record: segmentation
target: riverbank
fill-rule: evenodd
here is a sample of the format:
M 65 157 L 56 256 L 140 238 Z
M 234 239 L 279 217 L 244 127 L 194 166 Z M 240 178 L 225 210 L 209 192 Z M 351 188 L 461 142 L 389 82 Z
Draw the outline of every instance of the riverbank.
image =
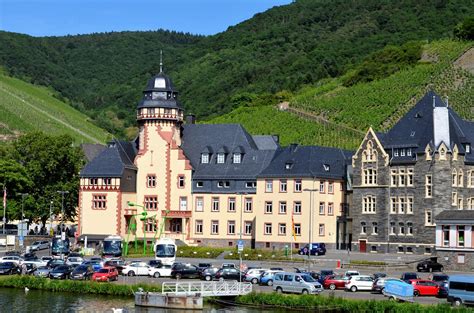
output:
M 429 306 L 416 303 L 402 303 L 386 300 L 354 300 L 331 296 L 298 295 L 288 295 L 272 293 L 252 293 L 247 295 L 236 297 L 235 304 L 248 305 L 265 309 L 274 308 L 294 310 L 309 310 L 329 312 L 371 312 L 412 313 L 444 313 L 448 312 L 465 313 L 473 313 L 474 309 L 465 307 L 457 308 L 453 308 L 447 304 L 429 305 Z
M 68 292 L 86 294 L 111 295 L 116 296 L 133 296 L 136 291 L 140 288 L 146 291 L 161 291 L 161 285 L 141 284 L 136 284 L 130 285 L 102 282 L 63 280 L 53 280 L 46 278 L 42 278 L 31 276 L 5 276 L 0 278 L 0 287 L 9 288 L 16 288 L 23 289 L 27 288 L 31 290 L 43 290 L 55 292 Z

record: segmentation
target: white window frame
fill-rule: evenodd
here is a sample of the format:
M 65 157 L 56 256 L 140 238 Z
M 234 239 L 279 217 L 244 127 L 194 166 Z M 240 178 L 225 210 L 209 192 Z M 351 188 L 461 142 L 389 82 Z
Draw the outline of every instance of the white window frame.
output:
M 204 164 L 208 164 L 209 162 L 209 153 L 202 153 L 201 156 L 201 163 Z
M 225 162 L 225 154 L 223 153 L 218 153 L 217 156 L 217 163 L 220 164 L 224 164 Z
M 234 153 L 233 156 L 233 163 L 236 164 L 240 164 L 241 162 L 241 154 L 239 153 Z

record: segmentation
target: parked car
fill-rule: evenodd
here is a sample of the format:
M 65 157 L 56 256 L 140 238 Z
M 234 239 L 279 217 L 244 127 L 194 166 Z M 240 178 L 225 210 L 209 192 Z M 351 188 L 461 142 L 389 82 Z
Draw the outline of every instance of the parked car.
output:
M 378 272 L 376 273 L 375 273 L 372 275 L 374 279 L 375 280 L 379 278 L 383 278 L 387 277 L 387 274 L 386 273 Z
M 420 279 L 420 278 L 417 273 L 410 272 L 406 272 L 402 274 L 400 279 L 403 281 L 404 281 L 409 284 L 411 284 L 411 282 L 410 281 L 414 279 Z
M 205 269 L 200 272 L 200 278 L 203 280 L 210 281 L 214 279 L 215 275 L 219 270 L 218 268 L 214 267 L 210 267 Z
M 460 306 L 465 304 L 470 305 L 474 305 L 474 275 L 459 274 L 457 275 L 450 275 L 448 283 L 449 284 L 448 291 L 447 301 L 454 306 Z
M 89 280 L 91 279 L 94 272 L 94 271 L 90 265 L 79 265 L 73 270 L 70 276 L 71 279 L 74 280 Z
M 48 261 L 47 266 L 51 268 L 54 268 L 58 266 L 67 265 L 65 260 L 60 259 L 50 259 L 52 260 Z
M 323 291 L 322 285 L 309 275 L 301 273 L 282 272 L 275 274 L 274 279 L 273 286 L 273 290 L 279 293 L 290 293 L 313 294 L 318 294 Z
M 78 252 L 70 252 L 68 256 L 69 257 L 78 257 L 83 258 L 84 256 L 82 253 Z
M 284 272 L 281 270 L 268 270 L 261 274 L 259 282 L 261 285 L 265 285 L 272 286 L 273 284 L 274 278 L 274 274 Z
M 51 268 L 47 266 L 40 266 L 42 267 L 38 267 L 33 273 L 34 276 L 39 277 L 49 277 L 49 274 L 51 270 Z
M 66 264 L 73 266 L 76 266 L 82 264 L 84 261 L 85 260 L 81 257 L 70 257 L 70 255 L 67 259 Z
M 40 240 L 42 241 L 37 241 L 33 242 L 31 246 L 30 247 L 30 251 L 37 251 L 47 249 L 51 248 L 50 247 L 50 242 L 46 240 Z
M 270 270 L 275 271 L 284 271 L 284 269 L 280 267 L 271 267 Z
M 223 263 L 221 268 L 236 268 L 236 267 L 234 263 Z
M 111 266 L 116 268 L 119 274 L 122 274 L 122 271 L 123 269 L 126 265 L 125 261 L 122 259 L 116 258 L 118 259 L 111 259 L 107 261 L 104 263 L 104 267 L 107 266 Z
M 243 281 L 245 276 L 246 275 L 242 272 L 234 268 L 222 268 L 217 271 L 214 277 L 214 279 L 222 281 L 225 280 L 232 280 Z
M 148 261 L 148 265 L 151 267 L 155 267 L 160 266 L 162 265 L 162 261 L 160 260 L 152 260 L 154 259 Z
M 39 259 L 42 259 L 40 260 L 47 263 L 49 261 L 53 259 L 53 257 L 51 256 L 43 256 Z
M 414 280 L 410 280 L 410 281 L 414 288 L 414 292 L 413 295 L 416 296 L 437 296 L 439 292 L 439 286 L 434 281 L 418 279 L 412 279 Z
M 58 265 L 51 270 L 49 274 L 49 278 L 54 279 L 68 279 L 70 276 L 73 270 L 73 269 L 71 266 L 67 265 Z
M 335 275 L 334 271 L 333 270 L 323 269 L 318 274 L 318 278 L 314 277 L 312 278 L 318 279 L 318 281 L 322 284 L 323 284 L 325 279 L 329 276 L 331 276 Z
M 309 255 L 307 254 L 314 255 L 324 255 L 326 254 L 326 250 L 325 243 L 313 243 L 310 245 L 311 244 L 306 244 L 305 246 L 300 249 L 298 253 L 301 255 Z
M 344 276 L 350 277 L 355 276 L 359 276 L 360 274 L 360 272 L 355 270 L 349 270 L 345 272 Z
M 0 259 L 0 263 L 7 262 L 12 262 L 18 264 L 16 265 L 20 265 L 24 260 L 19 256 L 13 255 L 15 256 L 5 256 L 1 258 Z
M 100 269 L 99 270 L 99 271 L 93 273 L 92 278 L 93 281 L 108 281 L 106 282 L 114 281 L 118 280 L 118 274 L 119 276 L 117 269 L 114 267 L 104 267 Z
M 135 276 L 135 275 L 144 276 L 148 276 L 149 274 L 149 270 L 150 266 L 145 262 L 133 262 L 123 267 L 122 271 L 122 275 Z
M 250 283 L 255 284 L 259 283 L 260 277 L 264 272 L 268 270 L 269 269 L 263 269 L 259 268 L 261 269 L 251 269 L 247 271 L 244 275 L 244 276 L 243 280 L 247 282 L 252 282 Z
M 345 290 L 355 292 L 361 290 L 372 290 L 373 283 L 373 279 L 371 276 L 365 275 L 352 275 L 354 276 L 350 276 L 349 280 L 346 282 L 345 286 Z
M 24 253 L 21 257 L 22 259 L 26 261 L 27 260 L 37 260 L 38 258 L 34 252 L 26 252 L 28 253 Z
M 80 265 L 87 265 L 91 266 L 94 271 L 95 272 L 99 270 L 101 267 L 102 269 L 102 263 L 98 261 L 94 261 L 90 260 L 89 261 L 85 261 Z
M 175 279 L 188 278 L 199 278 L 200 274 L 199 268 L 194 265 L 183 263 L 174 263 L 172 267 L 171 273 L 171 277 Z
M 171 270 L 172 266 L 170 265 L 166 265 L 162 264 L 159 266 L 154 267 L 150 266 L 148 270 L 148 275 L 156 278 L 163 277 L 170 277 L 171 275 Z
M 31 275 L 36 271 L 37 267 L 35 264 L 31 263 L 24 263 L 21 265 L 22 273 L 27 275 Z M 24 266 L 25 271 L 23 271 L 22 267 Z
M 381 277 L 383 278 L 378 278 L 373 281 L 372 291 L 378 293 L 382 293 L 384 290 L 386 282 L 389 281 L 395 280 L 399 281 L 399 279 L 393 278 Z
M 437 258 L 436 257 L 432 257 L 432 258 L 422 261 L 417 264 L 417 271 L 420 272 L 425 271 L 423 272 L 443 271 L 443 265 L 437 262 Z
M 212 267 L 212 264 L 208 263 L 199 263 L 197 266 L 200 271 L 202 271 L 208 268 Z
M 26 260 L 21 263 L 24 264 L 31 264 L 37 266 L 35 267 L 46 266 L 47 264 L 47 262 L 41 260 L 41 259 L 38 259 L 34 260 L 27 260 L 26 262 Z
M 21 270 L 18 264 L 14 262 L 3 262 L 1 263 L 0 264 L 0 275 L 7 275 L 20 274 L 21 272 Z
M 447 282 L 448 282 L 449 278 L 450 277 L 446 274 L 440 273 L 438 274 L 434 274 L 430 275 L 429 280 L 431 280 L 435 282 L 440 286 Z
M 341 288 L 344 290 L 346 282 L 350 279 L 346 276 L 340 275 L 328 275 L 330 276 L 326 276 L 326 278 L 323 283 L 324 288 L 333 290 Z
M 5 254 L 5 256 L 16 256 L 21 257 L 22 253 L 21 251 L 13 250 L 9 251 L 8 250 Z

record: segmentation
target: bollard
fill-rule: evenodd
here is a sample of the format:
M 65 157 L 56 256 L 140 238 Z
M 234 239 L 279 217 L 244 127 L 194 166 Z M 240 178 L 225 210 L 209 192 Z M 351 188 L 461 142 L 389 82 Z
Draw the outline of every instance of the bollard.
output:
M 337 260 L 336 263 L 336 269 L 341 269 L 341 260 Z

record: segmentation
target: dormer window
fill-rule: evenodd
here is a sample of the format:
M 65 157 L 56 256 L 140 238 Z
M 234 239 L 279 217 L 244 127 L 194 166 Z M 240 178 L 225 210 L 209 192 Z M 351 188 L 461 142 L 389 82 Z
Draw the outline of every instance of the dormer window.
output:
M 412 151 L 411 148 L 407 148 L 406 153 L 407 156 L 411 156 L 412 155 Z
M 400 156 L 403 157 L 405 156 L 405 149 L 400 149 Z
M 394 156 L 397 157 L 399 156 L 399 150 L 398 149 L 394 149 Z
M 158 92 L 154 91 L 153 93 L 152 91 L 152 99 L 154 100 L 159 99 L 163 99 L 161 100 L 167 99 L 167 93 L 165 92 Z
M 293 167 L 293 163 L 291 162 L 287 162 L 285 165 L 285 169 L 288 170 L 289 170 Z
M 236 164 L 240 164 L 241 162 L 241 154 L 239 153 L 234 153 L 233 156 L 233 163 Z
M 466 153 L 470 153 L 470 144 L 466 144 L 465 147 L 465 149 Z
M 217 156 L 217 162 L 218 164 L 222 164 L 225 163 L 225 154 L 223 153 L 218 153 Z
M 201 156 L 201 162 L 202 164 L 206 164 L 209 163 L 209 154 L 207 153 L 202 153 Z
M 156 77 L 154 84 L 154 88 L 166 88 L 166 82 L 164 78 L 160 77 L 158 77 L 157 79 Z
M 323 164 L 323 167 L 325 172 L 329 172 L 330 170 L 330 165 L 328 164 Z

